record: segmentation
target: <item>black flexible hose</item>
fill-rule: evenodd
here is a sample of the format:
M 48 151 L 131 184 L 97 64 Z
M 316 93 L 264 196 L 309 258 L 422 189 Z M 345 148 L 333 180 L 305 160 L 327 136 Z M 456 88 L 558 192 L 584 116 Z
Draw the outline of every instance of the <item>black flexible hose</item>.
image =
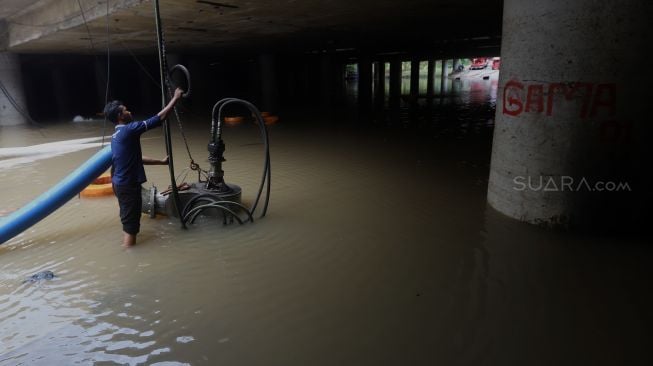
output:
M 252 214 L 247 207 L 240 203 L 231 201 L 217 200 L 219 197 L 216 198 L 216 196 L 210 193 L 203 193 L 205 194 L 200 194 L 193 197 L 188 201 L 184 207 L 183 212 L 183 217 L 186 217 L 189 211 L 191 211 L 196 207 L 193 207 L 196 202 L 201 201 L 205 201 L 208 203 L 227 203 L 235 205 L 239 207 L 244 210 L 247 214 L 250 222 L 254 221 Z
M 255 116 L 262 134 L 263 138 L 265 154 L 265 161 L 263 174 L 255 202 L 254 203 L 251 210 L 252 214 L 256 209 L 262 193 L 263 186 L 267 180 L 266 198 L 263 211 L 260 217 L 264 217 L 267 211 L 271 187 L 271 174 L 269 148 L 269 140 L 266 127 L 259 111 L 254 105 L 247 101 L 235 98 L 226 98 L 219 101 L 214 105 L 212 113 L 212 125 L 211 130 L 212 142 L 215 142 L 221 138 L 221 120 L 222 110 L 228 105 L 232 103 L 240 103 L 246 106 Z M 218 112 L 217 123 L 215 116 L 216 108 Z
M 188 219 L 188 216 L 192 215 L 189 221 L 193 223 L 197 216 L 204 210 L 210 208 L 218 208 L 230 213 L 242 226 L 243 222 L 241 218 L 233 211 L 227 207 L 221 205 L 217 203 L 210 203 L 200 206 L 198 206 L 189 211 L 186 218 L 184 219 Z M 222 201 L 224 202 L 233 203 L 230 201 Z
M 252 213 L 246 206 L 240 203 L 232 201 L 222 200 L 210 193 L 203 193 L 205 194 L 200 194 L 193 197 L 188 201 L 184 207 L 182 219 L 186 222 L 189 222 L 188 218 L 192 212 L 196 211 L 197 207 L 203 207 L 207 205 L 216 204 L 226 204 L 238 206 L 241 209 L 247 214 L 249 221 L 253 223 L 254 219 Z M 199 206 L 193 206 L 200 201 L 206 202 L 206 204 Z M 190 220 L 191 224 L 194 220 Z
M 176 70 L 180 70 L 185 76 L 187 83 L 187 87 L 185 93 L 182 94 L 182 97 L 187 98 L 190 96 L 191 92 L 191 81 L 190 74 L 187 68 L 181 64 L 177 64 L 170 69 L 168 75 L 168 80 L 172 79 L 172 75 Z
M 259 111 L 254 105 L 247 101 L 235 98 L 226 98 L 217 102 L 212 109 L 211 138 L 210 142 L 215 143 L 221 139 L 222 130 L 221 121 L 222 110 L 228 105 L 234 103 L 244 104 L 255 117 L 263 139 L 265 153 L 265 157 L 263 173 L 255 201 L 251 210 L 239 203 L 231 201 L 221 201 L 217 200 L 216 196 L 210 193 L 199 194 L 190 199 L 185 205 L 179 216 L 183 226 L 187 222 L 193 223 L 197 216 L 204 210 L 210 208 L 218 208 L 230 213 L 241 225 L 243 222 L 237 214 L 229 208 L 222 205 L 222 203 L 237 206 L 247 213 L 250 222 L 254 221 L 253 215 L 256 209 L 263 191 L 263 186 L 267 183 L 266 197 L 263 211 L 260 217 L 264 217 L 267 211 L 271 187 L 271 175 L 269 145 L 269 139 L 266 126 Z M 205 204 L 198 206 L 194 205 L 199 201 L 205 201 Z M 216 111 L 218 112 L 216 120 Z

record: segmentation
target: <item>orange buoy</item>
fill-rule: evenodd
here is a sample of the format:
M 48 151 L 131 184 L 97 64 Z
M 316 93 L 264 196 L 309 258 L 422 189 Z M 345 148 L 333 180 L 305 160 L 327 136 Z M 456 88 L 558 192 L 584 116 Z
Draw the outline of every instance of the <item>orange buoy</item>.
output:
M 106 184 L 111 183 L 111 175 L 107 173 L 103 174 L 94 180 L 92 184 Z
M 112 183 L 106 184 L 92 184 L 88 186 L 83 190 L 79 193 L 83 197 L 97 197 L 110 195 L 114 194 L 113 193 Z
M 224 120 L 225 124 L 230 125 L 235 125 L 240 123 L 243 122 L 244 118 L 241 116 L 227 116 L 229 117 L 224 117 Z
M 88 186 L 80 192 L 80 196 L 85 197 L 97 197 L 111 195 L 113 194 L 113 190 L 111 180 L 111 176 L 106 173 L 96 179 Z
M 272 125 L 276 123 L 278 121 L 279 117 L 275 115 L 266 115 L 268 116 L 264 116 L 263 118 L 265 125 Z

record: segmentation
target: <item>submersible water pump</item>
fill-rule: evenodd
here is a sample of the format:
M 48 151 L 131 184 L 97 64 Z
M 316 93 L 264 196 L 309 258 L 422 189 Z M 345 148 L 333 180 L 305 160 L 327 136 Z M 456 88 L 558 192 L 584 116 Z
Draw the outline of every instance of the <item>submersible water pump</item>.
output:
M 253 222 L 255 212 L 263 191 L 263 187 L 267 185 L 265 201 L 260 218 L 266 215 L 269 200 L 271 172 L 268 135 L 266 126 L 260 112 L 253 104 L 244 100 L 233 98 L 227 98 L 219 101 L 213 106 L 210 139 L 207 148 L 210 167 L 208 171 L 203 170 L 191 161 L 191 169 L 198 171 L 198 181 L 193 183 L 182 183 L 179 187 L 179 201 L 182 208 L 180 220 L 184 223 L 193 223 L 198 216 L 215 216 L 222 217 L 224 225 L 235 221 L 241 224 L 248 221 Z M 241 197 L 242 189 L 237 185 L 225 182 L 222 164 L 226 159 L 224 158 L 225 146 L 222 136 L 222 111 L 229 104 L 240 104 L 248 108 L 260 130 L 264 147 L 264 167 L 262 179 L 256 197 L 251 208 L 241 203 Z M 157 214 L 161 214 L 178 217 L 173 200 L 169 199 L 169 191 L 160 192 L 154 187 L 143 190 L 143 211 L 153 217 Z M 203 174 L 206 180 L 201 180 Z

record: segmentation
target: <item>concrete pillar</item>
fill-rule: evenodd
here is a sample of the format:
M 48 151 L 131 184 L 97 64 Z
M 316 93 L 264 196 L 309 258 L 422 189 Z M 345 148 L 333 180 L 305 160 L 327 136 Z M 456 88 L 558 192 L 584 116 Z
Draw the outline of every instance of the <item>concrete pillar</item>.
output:
M 372 64 L 371 60 L 369 56 L 360 56 L 358 64 L 358 99 L 359 105 L 362 109 L 367 110 L 371 107 L 372 86 Z
M 0 52 L 0 81 L 2 84 L 0 90 L 0 126 L 20 125 L 29 122 L 20 112 L 27 113 L 27 108 L 22 81 L 21 76 L 21 70 L 18 55 L 6 52 Z M 6 93 L 10 94 L 7 97 Z M 19 109 L 14 105 L 15 103 Z
M 457 72 L 459 68 L 462 64 L 461 59 L 459 58 L 454 58 L 453 61 L 453 71 L 456 72 Z
M 410 86 L 410 95 L 411 103 L 415 103 L 419 95 L 419 70 L 420 62 L 416 59 L 412 59 L 411 62 Z
M 428 60 L 427 73 L 427 98 L 429 101 L 433 98 L 434 94 L 434 87 L 435 61 L 433 60 Z
M 448 60 L 444 59 L 440 61 L 442 66 L 441 71 L 441 83 L 440 92 L 441 96 L 446 94 L 446 89 L 447 73 L 446 75 L 447 69 L 447 61 Z
M 391 120 L 398 120 L 399 118 L 400 101 L 401 93 L 402 71 L 402 63 L 400 59 L 395 58 L 390 61 L 389 100 L 389 104 L 391 116 Z
M 550 0 L 543 4 L 536 0 L 506 0 L 504 4 L 501 71 L 500 75 L 487 202 L 495 209 L 511 217 L 530 223 L 553 227 L 590 226 L 594 228 L 617 227 L 650 217 L 651 183 L 648 172 L 652 166 L 650 113 L 650 87 L 653 77 L 642 61 L 641 50 L 650 47 L 653 42 L 648 24 L 649 1 L 606 2 L 597 7 L 593 0 Z
M 276 113 L 278 109 L 278 90 L 276 76 L 276 63 L 275 56 L 271 54 L 261 54 L 259 57 L 259 62 L 261 82 L 261 105 L 259 106 L 261 111 L 266 111 Z
M 375 92 L 374 90 L 375 98 L 375 107 L 378 109 L 382 109 L 385 103 L 385 62 L 381 61 L 377 61 L 374 65 L 375 65 L 374 75 L 375 87 Z

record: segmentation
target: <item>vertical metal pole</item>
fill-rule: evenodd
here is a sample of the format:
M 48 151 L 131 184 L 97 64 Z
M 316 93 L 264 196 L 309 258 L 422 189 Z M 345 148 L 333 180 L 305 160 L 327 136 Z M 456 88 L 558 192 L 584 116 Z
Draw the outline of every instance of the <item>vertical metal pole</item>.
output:
M 161 98 L 162 100 L 162 108 L 164 108 L 166 104 L 166 94 L 169 90 L 166 80 L 167 68 L 167 63 L 160 15 L 159 0 L 154 0 L 155 15 L 160 69 L 160 80 L 162 92 Z M 169 159 L 169 170 L 171 182 L 171 186 L 174 206 L 182 224 L 182 228 L 186 228 L 182 215 L 180 206 L 180 202 L 174 171 L 174 164 L 172 150 L 171 136 L 169 123 L 166 118 L 163 123 L 164 136 L 167 154 Z

